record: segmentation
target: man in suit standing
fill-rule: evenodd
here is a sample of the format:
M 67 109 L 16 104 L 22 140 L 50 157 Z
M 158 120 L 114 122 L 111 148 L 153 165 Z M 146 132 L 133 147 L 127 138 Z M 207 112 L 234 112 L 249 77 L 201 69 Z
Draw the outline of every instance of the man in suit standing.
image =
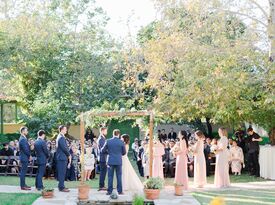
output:
M 106 161 L 107 155 L 101 151 L 104 146 L 106 141 L 107 133 L 107 128 L 105 127 L 101 127 L 100 130 L 100 135 L 97 142 L 98 147 L 98 151 L 99 157 L 98 157 L 100 172 L 99 186 L 99 190 L 97 191 L 102 191 L 102 190 L 106 191 L 107 190 L 105 186 L 105 181 L 107 170 L 107 166 Z
M 30 147 L 29 146 L 27 138 L 28 132 L 28 131 L 27 127 L 23 127 L 19 129 L 21 134 L 19 141 L 19 143 L 20 157 L 19 155 L 21 165 L 20 176 L 20 184 L 21 190 L 31 190 L 31 187 L 27 186 L 25 182 L 25 178 L 28 168 L 28 164 L 31 159 Z
M 68 160 L 70 160 L 71 155 L 70 155 L 68 146 L 65 138 L 65 134 L 67 133 L 67 127 L 63 125 L 62 124 L 59 128 L 59 132 L 60 132 L 57 138 L 56 143 L 57 150 L 56 151 L 57 169 L 57 178 L 59 183 L 58 185 L 59 191 L 64 192 L 69 192 L 70 190 L 66 188 L 65 187 L 64 183 L 66 174 Z
M 171 127 L 170 132 L 168 135 L 168 139 L 171 140 L 176 140 L 177 136 L 176 131 L 175 133 L 173 127 L 172 129 Z
M 259 156 L 259 152 L 260 148 L 259 144 L 263 139 L 256 133 L 254 131 L 252 127 L 250 127 L 247 129 L 248 139 L 248 163 L 249 167 L 250 175 L 255 175 L 256 177 L 260 177 L 260 173 Z
M 206 162 L 206 172 L 207 176 L 210 176 L 211 160 L 210 162 L 211 158 L 210 156 L 211 150 L 211 140 L 210 138 L 206 138 L 204 146 L 204 154 Z
M 137 164 L 140 176 L 143 177 L 144 177 L 144 169 L 142 165 L 142 158 L 144 151 L 144 146 L 146 142 L 144 140 L 143 142 L 142 140 L 141 145 L 138 150 L 137 160 Z
M 39 132 L 38 130 L 38 137 L 34 144 L 34 149 L 36 154 L 37 160 L 38 169 L 37 172 L 35 184 L 37 190 L 40 191 L 44 188 L 42 180 L 43 177 L 46 169 L 47 160 L 49 157 L 49 153 L 45 140 L 45 132 L 44 130 L 40 130 Z
M 117 129 L 116 128 L 113 132 L 113 138 L 107 140 L 102 150 L 103 153 L 108 154 L 108 162 L 107 160 L 108 168 L 108 186 L 107 195 L 111 194 L 113 190 L 113 181 L 114 171 L 116 171 L 117 183 L 117 190 L 119 195 L 123 195 L 122 180 L 122 156 L 126 154 L 125 144 L 124 144 L 122 140 L 119 139 L 120 133 L 121 132 Z

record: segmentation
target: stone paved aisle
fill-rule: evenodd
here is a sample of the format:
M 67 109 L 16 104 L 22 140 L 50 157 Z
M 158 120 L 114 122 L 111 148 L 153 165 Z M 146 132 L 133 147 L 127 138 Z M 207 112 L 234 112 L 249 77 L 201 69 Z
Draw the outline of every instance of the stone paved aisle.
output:
M 223 189 L 216 189 L 212 184 L 208 184 L 205 188 L 201 189 L 196 189 L 191 187 L 189 191 L 184 194 L 184 196 L 178 197 L 174 195 L 174 188 L 171 186 L 166 186 L 164 190 L 161 191 L 160 199 L 155 201 L 155 205 L 168 205 L 166 204 L 173 205 L 199 205 L 199 203 L 191 194 L 191 192 L 198 191 L 222 191 Z M 71 192 L 67 193 L 62 193 L 56 190 L 55 191 L 55 197 L 52 199 L 44 199 L 41 197 L 36 200 L 32 205 L 76 205 L 77 199 L 77 189 L 71 189 Z M 261 189 L 275 189 L 275 181 L 266 181 L 262 182 L 237 183 L 232 184 L 230 188 L 225 189 L 223 190 L 238 190 Z M 95 201 L 108 201 L 109 197 L 105 195 L 105 192 L 99 192 L 93 188 L 90 192 L 90 200 Z M 3 193 L 31 193 L 26 191 L 22 191 L 18 186 L 12 186 L 0 185 L 0 192 Z M 124 196 L 119 196 L 119 199 L 115 202 L 124 201 L 131 201 L 132 197 L 132 193 L 127 192 Z M 40 193 L 32 189 L 32 193 Z

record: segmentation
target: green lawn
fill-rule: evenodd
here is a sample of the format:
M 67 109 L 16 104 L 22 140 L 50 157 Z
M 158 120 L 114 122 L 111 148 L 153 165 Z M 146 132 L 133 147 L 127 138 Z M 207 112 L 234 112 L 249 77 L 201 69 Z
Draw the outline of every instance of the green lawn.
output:
M 13 176 L 0 176 L 0 185 L 8 185 L 19 186 L 19 177 Z M 48 180 L 43 180 L 44 186 L 47 188 L 57 188 L 58 183 L 56 180 L 52 179 L 46 179 Z M 71 182 L 65 182 L 65 186 L 69 188 L 78 188 L 76 187 L 80 184 L 79 183 L 78 181 L 73 181 Z M 29 187 L 30 186 L 34 187 L 35 183 L 35 178 L 33 177 L 26 177 L 26 183 Z M 89 184 L 91 188 L 98 188 L 98 179 L 93 179 L 95 180 L 87 181 L 87 184 Z
M 31 205 L 39 196 L 40 198 L 40 194 L 28 193 L 29 194 L 13 193 L 0 193 L 0 204 L 3 205 Z
M 248 182 L 265 181 L 265 179 L 253 177 L 246 174 L 242 174 L 244 175 L 238 176 L 231 175 L 230 177 L 231 183 L 243 183 Z M 3 185 L 10 185 L 19 186 L 19 177 L 13 176 L 0 176 L 0 184 Z M 48 180 L 43 180 L 44 186 L 47 188 L 56 188 L 58 183 L 56 180 L 52 179 Z M 90 185 L 91 188 L 98 188 L 99 175 L 97 175 L 95 179 L 85 182 Z M 71 182 L 65 182 L 65 186 L 69 188 L 75 188 L 78 186 L 79 182 L 75 181 Z M 35 178 L 33 177 L 27 177 L 26 180 L 27 185 L 32 186 L 36 185 L 35 184 Z M 171 178 L 167 178 L 166 180 L 165 178 L 165 185 L 173 185 L 175 179 Z M 209 183 L 213 183 L 214 181 L 214 176 L 209 176 L 211 177 L 207 177 L 207 182 Z M 191 186 L 193 182 L 193 178 L 189 178 L 189 182 Z M 145 179 L 141 178 L 142 182 Z
M 275 203 L 275 189 L 270 189 L 268 190 L 235 190 L 221 191 L 217 191 L 197 192 L 193 193 L 193 195 L 201 204 L 202 205 L 209 205 L 209 202 L 215 197 L 220 197 L 224 199 L 226 204 L 227 205 L 259 205 L 257 204 L 274 205 Z

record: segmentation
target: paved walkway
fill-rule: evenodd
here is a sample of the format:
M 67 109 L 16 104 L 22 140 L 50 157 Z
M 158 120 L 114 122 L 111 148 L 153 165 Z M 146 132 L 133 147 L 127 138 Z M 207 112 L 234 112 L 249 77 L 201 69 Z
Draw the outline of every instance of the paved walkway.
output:
M 262 182 L 235 183 L 230 187 L 226 189 L 218 189 L 213 186 L 213 184 L 208 184 L 204 189 L 199 189 L 191 187 L 189 191 L 185 192 L 184 196 L 179 197 L 174 195 L 174 186 L 166 186 L 164 190 L 161 191 L 160 199 L 155 201 L 155 205 L 168 205 L 166 204 L 173 205 L 199 205 L 199 202 L 194 199 L 191 193 L 195 191 L 205 192 L 210 191 L 235 190 L 263 189 L 275 189 L 275 181 L 266 181 Z M 62 193 L 55 189 L 55 197 L 52 199 L 44 199 L 41 197 L 36 200 L 32 205 L 77 205 L 77 189 L 71 189 L 71 192 L 67 193 Z M 30 191 L 23 191 L 17 186 L 12 186 L 0 185 L 0 192 L 5 193 L 41 193 L 33 189 Z M 94 201 L 109 201 L 109 197 L 105 195 L 105 192 L 99 192 L 93 188 L 90 192 L 90 196 L 89 200 Z M 131 201 L 133 193 L 127 192 L 124 196 L 119 196 L 119 199 L 115 202 L 124 201 Z

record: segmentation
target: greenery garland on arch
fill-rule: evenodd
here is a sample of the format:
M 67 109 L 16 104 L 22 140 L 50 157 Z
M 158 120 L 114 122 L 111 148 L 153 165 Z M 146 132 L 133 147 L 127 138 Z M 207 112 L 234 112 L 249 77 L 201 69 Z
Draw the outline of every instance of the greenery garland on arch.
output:
M 86 127 L 99 127 L 103 125 L 107 125 L 110 120 L 116 120 L 120 122 L 128 120 L 135 120 L 135 123 L 131 126 L 135 126 L 137 125 L 142 129 L 146 130 L 148 129 L 150 113 L 154 111 L 146 110 L 138 110 L 134 109 L 128 110 L 122 108 L 119 110 L 107 110 L 99 109 L 95 108 L 90 110 L 83 113 L 82 112 L 83 120 L 84 122 Z M 81 115 L 77 117 L 79 121 L 79 118 Z

